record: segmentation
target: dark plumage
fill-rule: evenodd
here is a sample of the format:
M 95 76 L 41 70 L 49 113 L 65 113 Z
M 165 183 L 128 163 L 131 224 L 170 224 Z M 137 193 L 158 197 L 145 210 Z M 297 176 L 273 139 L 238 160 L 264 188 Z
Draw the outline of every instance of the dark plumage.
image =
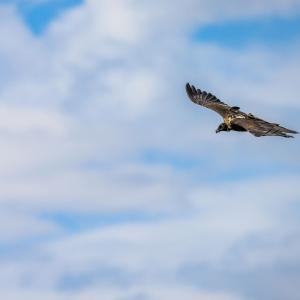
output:
M 248 114 L 241 111 L 239 107 L 235 106 L 232 107 L 223 102 L 221 102 L 218 98 L 211 94 L 196 88 L 188 83 L 186 85 L 186 91 L 190 100 L 197 104 L 213 110 L 222 116 L 224 120 L 224 123 L 221 123 L 215 132 L 217 133 L 221 131 L 247 131 L 257 137 L 264 136 L 279 136 L 287 138 L 295 137 L 289 134 L 297 134 L 298 132 L 283 127 L 278 124 L 268 122 L 256 117 L 250 113 Z

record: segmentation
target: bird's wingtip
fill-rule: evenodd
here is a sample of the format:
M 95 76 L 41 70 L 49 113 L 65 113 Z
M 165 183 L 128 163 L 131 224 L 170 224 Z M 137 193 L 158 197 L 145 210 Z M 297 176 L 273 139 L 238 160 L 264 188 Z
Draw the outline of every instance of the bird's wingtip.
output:
M 187 94 L 190 96 L 192 93 L 192 89 L 189 83 L 186 83 L 186 86 L 185 86 Z
M 289 129 L 288 133 L 294 134 L 298 134 L 300 133 L 294 130 L 291 130 Z

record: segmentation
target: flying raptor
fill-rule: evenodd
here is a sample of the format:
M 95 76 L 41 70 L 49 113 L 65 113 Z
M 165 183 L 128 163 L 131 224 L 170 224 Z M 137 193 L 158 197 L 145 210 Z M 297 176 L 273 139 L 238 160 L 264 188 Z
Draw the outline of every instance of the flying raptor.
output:
M 206 92 L 196 88 L 188 83 L 186 85 L 186 91 L 191 101 L 197 104 L 205 107 L 211 109 L 221 115 L 224 120 L 224 122 L 219 125 L 215 133 L 222 131 L 247 131 L 257 137 L 266 136 L 279 136 L 287 138 L 293 138 L 292 134 L 297 134 L 298 132 L 283 127 L 278 124 L 268 122 L 257 117 L 252 114 L 251 113 L 247 114 L 241 111 L 239 107 L 235 106 L 230 106 L 225 103 L 221 102 L 218 98 L 210 93 Z

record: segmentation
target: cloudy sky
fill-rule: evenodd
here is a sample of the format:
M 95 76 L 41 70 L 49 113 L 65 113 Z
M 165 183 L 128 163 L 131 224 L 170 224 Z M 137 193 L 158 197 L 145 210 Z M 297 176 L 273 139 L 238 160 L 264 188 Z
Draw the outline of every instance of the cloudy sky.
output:
M 299 153 L 300 139 L 255 138 L 249 134 L 233 133 L 214 133 L 221 120 L 215 113 L 197 107 L 187 100 L 184 87 L 187 81 L 215 94 L 223 101 L 290 128 L 300 130 L 300 100 L 299 96 L 300 64 L 300 0 L 210 0 L 152 0 L 0 0 L 0 288 L 0 298 L 7 300 L 87 300 L 183 300 L 298 300 L 300 291 L 300 162 Z

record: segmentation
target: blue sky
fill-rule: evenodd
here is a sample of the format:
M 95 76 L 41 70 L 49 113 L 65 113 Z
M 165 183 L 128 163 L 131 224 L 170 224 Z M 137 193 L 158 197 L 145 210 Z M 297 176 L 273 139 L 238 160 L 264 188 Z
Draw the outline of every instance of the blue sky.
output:
M 47 27 L 49 23 L 57 18 L 61 15 L 66 11 L 76 6 L 83 4 L 83 0 L 54 0 L 50 1 L 41 1 L 41 3 L 36 4 L 35 2 L 31 3 L 27 1 L 18 1 L 17 6 L 18 10 L 27 26 L 31 29 L 33 33 L 38 35 L 43 33 L 43 32 Z
M 187 81 L 215 94 L 225 102 L 292 129 L 300 130 L 299 115 L 298 83 L 300 66 L 300 3 L 294 0 L 214 1 L 182 1 L 82 0 L 0 1 L 0 166 L 0 199 L 1 203 L 0 258 L 2 265 L 0 275 L 1 299 L 86 299 L 129 300 L 200 299 L 206 300 L 297 299 L 299 294 L 299 220 L 300 196 L 298 185 L 300 178 L 299 139 L 256 138 L 246 133 L 214 133 L 221 120 L 215 113 L 196 106 L 186 98 L 184 86 Z
M 287 17 L 273 16 L 266 18 L 264 16 L 256 18 L 237 20 L 211 24 L 207 26 L 203 27 L 196 31 L 195 40 L 210 43 L 215 43 L 222 46 L 226 46 L 235 49 L 240 49 L 255 44 L 259 44 L 265 47 L 283 47 L 287 44 L 298 42 L 300 31 L 300 16 L 296 15 L 288 18 Z

